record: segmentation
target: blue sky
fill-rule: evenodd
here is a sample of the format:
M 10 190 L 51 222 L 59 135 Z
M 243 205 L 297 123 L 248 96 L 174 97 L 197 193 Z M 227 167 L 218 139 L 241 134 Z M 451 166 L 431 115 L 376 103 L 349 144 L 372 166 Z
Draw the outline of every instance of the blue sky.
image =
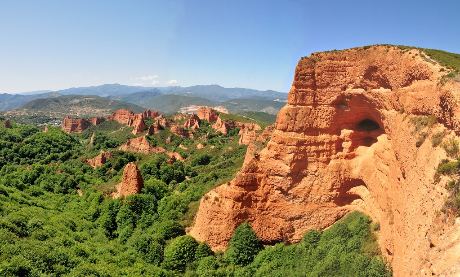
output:
M 294 68 L 299 58 L 316 51 L 345 48 L 378 43 L 400 44 L 434 48 L 460 53 L 460 1 L 400 1 L 342 0 L 332 1 L 284 0 L 168 0 L 160 1 L 44 0 L 38 1 L 0 0 L 0 92 L 14 92 L 62 88 L 110 83 L 135 84 L 150 86 L 218 84 L 228 87 L 242 87 L 288 91 L 292 80 Z

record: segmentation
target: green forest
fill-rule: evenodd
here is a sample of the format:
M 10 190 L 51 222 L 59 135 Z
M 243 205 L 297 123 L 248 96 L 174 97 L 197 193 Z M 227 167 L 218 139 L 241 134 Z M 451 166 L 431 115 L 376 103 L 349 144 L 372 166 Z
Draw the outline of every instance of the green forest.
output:
M 252 229 L 250 223 L 243 223 L 235 231 L 226 251 L 214 253 L 207 244 L 197 241 L 186 233 L 187 227 L 191 226 L 201 197 L 212 188 L 233 178 L 242 165 L 246 147 L 238 144 L 238 132 L 232 131 L 227 135 L 218 134 L 204 122 L 192 140 L 176 136 L 165 130 L 148 138 L 152 145 L 162 146 L 169 150 L 178 152 L 187 159 L 169 164 L 167 155 L 128 153 L 116 149 L 131 136 L 130 130 L 111 122 L 106 122 L 82 133 L 69 135 L 56 128 L 51 128 L 46 132 L 33 125 L 13 124 L 12 128 L 0 127 L 0 276 L 391 276 L 391 271 L 380 255 L 375 233 L 379 226 L 362 214 L 354 211 L 325 231 L 313 230 L 306 233 L 301 241 L 295 244 L 280 243 L 273 245 L 263 245 Z M 134 161 L 139 167 L 145 183 L 141 193 L 120 199 L 112 199 L 110 194 L 120 179 L 125 165 Z M 102 150 L 112 151 L 112 157 L 101 167 L 94 169 L 84 161 L 95 156 Z M 205 145 L 204 149 L 197 149 L 198 142 Z

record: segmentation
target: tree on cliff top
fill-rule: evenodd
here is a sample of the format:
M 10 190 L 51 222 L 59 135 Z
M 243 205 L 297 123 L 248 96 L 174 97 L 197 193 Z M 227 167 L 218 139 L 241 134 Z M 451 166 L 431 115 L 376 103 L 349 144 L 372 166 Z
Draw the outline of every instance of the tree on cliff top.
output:
M 263 248 L 262 244 L 253 230 L 249 223 L 245 222 L 238 226 L 235 231 L 229 243 L 229 247 L 225 254 L 228 261 L 234 264 L 239 265 L 246 265 L 252 262 L 254 258 Z

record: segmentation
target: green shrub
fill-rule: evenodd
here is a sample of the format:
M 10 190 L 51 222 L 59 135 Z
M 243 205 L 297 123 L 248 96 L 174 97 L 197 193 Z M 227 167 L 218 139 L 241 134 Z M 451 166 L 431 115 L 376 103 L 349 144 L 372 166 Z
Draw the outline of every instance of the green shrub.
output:
M 17 276 L 40 276 L 36 270 L 34 268 L 31 262 L 23 257 L 24 256 L 15 256 L 9 261 L 5 261 L 5 260 L 0 263 L 0 275 L 3 276 L 7 277 L 12 276 L 10 277 Z
M 219 267 L 219 264 L 217 260 L 214 256 L 207 256 L 209 257 L 205 257 L 200 260 L 197 267 L 196 272 L 200 277 L 216 276 L 216 271 Z
M 175 270 L 183 272 L 186 268 L 186 266 L 194 261 L 195 257 L 196 250 L 198 246 L 198 242 L 194 241 L 196 240 L 190 236 L 186 235 L 173 239 L 166 247 L 164 251 L 164 257 L 163 266 L 168 269 Z
M 442 145 L 448 156 L 452 158 L 458 158 L 460 149 L 459 143 L 455 138 L 451 138 L 442 144 Z
M 435 124 L 437 123 L 437 119 L 434 115 L 430 115 L 428 116 L 416 116 L 411 118 L 410 121 L 414 126 L 416 134 L 417 133 L 418 133 L 424 129 L 426 128 L 430 128 Z
M 171 188 L 164 182 L 160 180 L 153 178 L 151 178 L 144 182 L 144 186 L 142 190 L 143 193 L 154 195 L 157 200 L 160 200 L 171 193 Z
M 120 206 L 120 202 L 118 201 L 109 201 L 102 212 L 102 216 L 100 218 L 100 226 L 102 227 L 107 238 L 112 239 L 116 237 L 117 223 L 116 221 L 118 212 L 119 212 Z
M 435 147 L 439 146 L 442 142 L 443 139 L 445 135 L 445 133 L 441 131 L 442 132 L 438 132 L 432 135 L 431 142 L 432 142 L 432 146 Z
M 213 255 L 213 252 L 209 246 L 205 243 L 199 243 L 199 245 L 197 247 L 195 255 L 195 260 L 199 260 L 205 257 Z
M 153 235 L 147 234 L 142 234 L 137 236 L 133 235 L 134 238 L 131 244 L 134 248 L 141 256 L 146 262 L 156 265 L 160 265 L 163 259 L 163 255 L 164 249 L 161 240 L 156 239 L 151 236 Z
M 229 243 L 228 251 L 225 254 L 228 261 L 233 264 L 238 265 L 246 265 L 252 262 L 252 261 L 259 251 L 263 249 L 263 247 L 260 241 L 255 233 L 249 223 L 243 223 L 237 227 Z
M 192 160 L 191 165 L 193 166 L 204 165 L 208 165 L 210 162 L 212 158 L 209 154 L 202 154 L 200 155 L 199 155 L 195 158 Z
M 437 169 L 437 173 L 445 175 L 457 174 L 459 171 L 460 166 L 460 162 L 458 160 L 454 161 L 450 161 L 445 159 L 446 160 L 442 160 Z
M 183 226 L 178 222 L 173 220 L 164 220 L 154 225 L 155 231 L 159 238 L 160 238 L 166 241 L 172 238 L 180 236 L 185 235 L 185 230 Z

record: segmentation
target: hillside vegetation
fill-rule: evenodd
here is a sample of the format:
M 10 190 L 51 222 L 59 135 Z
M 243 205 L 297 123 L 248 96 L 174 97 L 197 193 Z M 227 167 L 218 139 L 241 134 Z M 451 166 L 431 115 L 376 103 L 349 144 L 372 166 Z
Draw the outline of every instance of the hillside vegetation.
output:
M 142 107 L 129 103 L 97 96 L 65 95 L 67 96 L 61 96 L 49 98 L 36 99 L 24 105 L 16 111 L 12 111 L 11 114 L 46 115 L 50 117 L 63 117 L 67 115 L 74 116 L 88 117 L 91 116 L 105 116 L 118 109 L 128 109 L 136 112 L 140 112 L 144 110 Z
M 197 242 L 184 231 L 191 225 L 200 199 L 210 189 L 233 178 L 243 161 L 245 146 L 238 145 L 238 137 L 234 132 L 224 135 L 215 132 L 208 123 L 203 123 L 192 139 L 176 136 L 165 130 L 148 137 L 152 144 L 165 147 L 169 151 L 179 152 L 186 160 L 170 163 L 164 154 L 147 155 L 120 151 L 116 148 L 129 137 L 128 131 L 116 123 L 104 123 L 77 135 L 69 135 L 51 127 L 46 133 L 33 126 L 13 124 L 13 128 L 0 128 L 0 242 L 0 276 L 183 276 L 387 276 L 391 275 L 378 252 L 371 222 L 365 215 L 353 213 L 324 232 L 310 231 L 301 242 L 293 245 L 262 246 L 248 224 L 241 225 L 235 233 L 226 253 L 213 253 L 206 244 Z M 124 165 L 133 161 L 138 164 L 145 184 L 142 193 L 119 199 L 111 199 L 110 194 L 120 179 Z M 102 166 L 95 169 L 86 164 L 85 160 L 98 154 L 100 150 L 109 150 L 114 155 Z M 198 144 L 205 146 L 199 150 Z

